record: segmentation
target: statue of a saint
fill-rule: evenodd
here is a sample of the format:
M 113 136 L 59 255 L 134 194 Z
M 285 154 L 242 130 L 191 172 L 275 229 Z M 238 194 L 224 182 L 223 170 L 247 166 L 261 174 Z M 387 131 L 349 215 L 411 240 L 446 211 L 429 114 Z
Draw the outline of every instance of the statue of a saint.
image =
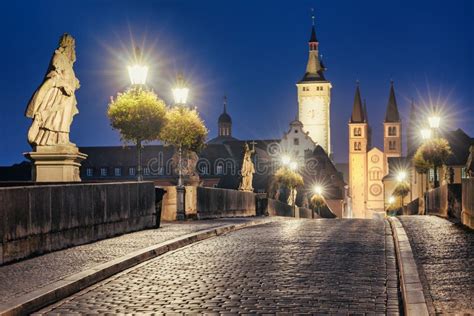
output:
M 252 181 L 253 183 L 253 175 L 255 171 L 254 165 L 251 159 L 251 155 L 255 152 L 255 148 L 253 147 L 251 151 L 247 143 L 245 143 L 244 148 L 244 156 L 241 170 L 241 174 L 242 178 L 240 183 L 239 190 L 244 191 L 248 191 L 252 192 L 253 190 Z
M 78 112 L 76 105 L 75 91 L 80 87 L 79 81 L 75 76 L 73 65 L 76 59 L 75 50 L 75 40 L 70 34 L 64 34 L 60 39 L 59 46 L 55 51 L 43 82 L 33 95 L 26 109 L 25 116 L 33 119 L 33 122 L 28 132 L 28 141 L 32 147 L 39 146 L 69 145 L 76 146 L 69 141 L 70 126 L 74 117 Z

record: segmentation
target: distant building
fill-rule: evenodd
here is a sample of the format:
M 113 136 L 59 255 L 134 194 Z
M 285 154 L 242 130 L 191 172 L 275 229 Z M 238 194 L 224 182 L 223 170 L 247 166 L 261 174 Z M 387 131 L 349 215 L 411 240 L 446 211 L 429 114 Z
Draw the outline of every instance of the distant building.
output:
M 349 193 L 351 200 L 352 217 L 361 218 L 372 218 L 378 214 L 382 215 L 385 211 L 385 196 L 386 192 L 382 179 L 387 175 L 389 167 L 389 157 L 402 157 L 401 137 L 402 133 L 402 126 L 395 95 L 393 81 L 390 86 L 389 96 L 384 124 L 384 146 L 383 150 L 371 146 L 372 134 L 368 119 L 366 105 L 362 106 L 362 101 L 359 84 L 357 84 L 355 94 L 352 113 L 348 124 L 349 134 Z

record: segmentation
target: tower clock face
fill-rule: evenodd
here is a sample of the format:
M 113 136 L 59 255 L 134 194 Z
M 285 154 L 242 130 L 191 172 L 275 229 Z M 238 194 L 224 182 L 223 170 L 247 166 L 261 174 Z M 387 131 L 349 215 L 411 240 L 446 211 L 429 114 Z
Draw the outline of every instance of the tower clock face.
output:
M 324 117 L 324 99 L 321 97 L 317 96 L 313 96 L 311 97 L 304 97 L 302 100 L 302 105 L 301 103 L 302 108 L 301 111 L 306 119 L 315 119 L 320 118 L 320 119 Z

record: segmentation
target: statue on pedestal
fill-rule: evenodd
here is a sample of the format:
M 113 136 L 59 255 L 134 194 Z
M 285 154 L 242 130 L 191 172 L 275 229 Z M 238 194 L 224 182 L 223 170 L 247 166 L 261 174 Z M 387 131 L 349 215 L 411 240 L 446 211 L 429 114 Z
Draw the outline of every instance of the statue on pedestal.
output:
M 80 87 L 79 81 L 75 76 L 73 65 L 76 60 L 75 49 L 75 40 L 70 34 L 65 34 L 60 39 L 59 46 L 55 51 L 43 82 L 33 95 L 26 109 L 25 116 L 34 119 L 28 133 L 28 142 L 33 146 L 69 145 L 74 146 L 69 140 L 70 127 L 74 115 L 78 114 L 77 103 L 74 92 Z
M 245 143 L 244 148 L 244 156 L 241 171 L 241 175 L 242 177 L 241 182 L 239 188 L 240 191 L 246 191 L 253 192 L 253 188 L 252 184 L 253 180 L 253 175 L 255 172 L 255 168 L 253 163 L 251 159 L 251 155 L 255 153 L 255 149 L 254 145 L 252 150 L 250 150 L 248 145 L 249 144 Z M 253 145 L 255 144 L 254 142 Z
M 49 65 L 47 72 L 41 85 L 35 92 L 29 102 L 25 112 L 25 116 L 34 120 L 28 131 L 28 141 L 34 150 L 24 155 L 33 162 L 33 180 L 39 182 L 66 182 L 81 181 L 79 173 L 80 162 L 88 156 L 80 153 L 75 144 L 71 143 L 69 139 L 70 127 L 74 116 L 79 113 L 75 93 L 80 86 L 79 81 L 76 77 L 72 66 L 76 60 L 74 39 L 70 34 L 65 34 L 60 37 L 59 46 L 55 51 Z

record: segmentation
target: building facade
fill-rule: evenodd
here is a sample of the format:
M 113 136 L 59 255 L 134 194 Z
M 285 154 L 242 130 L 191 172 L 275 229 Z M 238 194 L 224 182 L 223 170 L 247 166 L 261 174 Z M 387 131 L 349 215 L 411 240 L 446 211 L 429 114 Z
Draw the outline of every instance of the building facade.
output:
M 389 96 L 384 124 L 384 146 L 383 150 L 371 146 L 371 129 L 368 120 L 366 104 L 362 105 L 362 101 L 359 84 L 357 84 L 354 100 L 352 112 L 348 125 L 349 139 L 349 192 L 351 200 L 351 217 L 360 218 L 372 218 L 378 216 L 382 216 L 385 212 L 385 196 L 386 194 L 383 180 L 389 171 L 389 166 L 388 159 L 392 157 L 401 157 L 401 126 L 401 122 L 395 95 L 394 85 L 391 82 Z
M 319 55 L 319 41 L 317 40 L 314 23 L 313 23 L 311 35 L 309 42 L 309 53 L 306 71 L 302 79 L 296 84 L 297 88 L 298 102 L 298 112 L 297 119 L 303 124 L 304 129 L 315 143 L 323 148 L 326 153 L 331 156 L 330 108 L 331 98 L 331 90 L 332 86 L 330 82 L 325 78 L 324 73 L 326 69 Z

